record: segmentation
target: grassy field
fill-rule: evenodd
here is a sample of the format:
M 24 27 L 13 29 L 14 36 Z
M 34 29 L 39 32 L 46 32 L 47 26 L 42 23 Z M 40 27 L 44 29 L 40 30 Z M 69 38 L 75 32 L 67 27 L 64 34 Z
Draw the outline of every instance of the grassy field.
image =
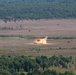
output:
M 47 36 L 52 37 L 76 37 L 76 32 L 75 34 L 76 30 L 76 19 L 66 19 L 56 20 L 52 19 L 54 20 L 35 20 L 37 21 L 33 20 L 26 20 L 13 22 L 13 21 L 5 23 L 2 21 L 0 21 L 0 35 L 19 35 L 28 36 L 43 37 Z
M 72 55 L 72 56 L 76 55 L 76 45 L 75 47 L 76 43 L 76 39 L 48 39 L 47 41 L 48 43 L 44 45 L 37 45 L 33 43 L 33 40 L 35 39 L 31 39 L 16 37 L 3 37 L 5 38 L 0 37 L 0 54 L 4 54 L 7 55 L 5 54 L 12 55 L 36 55 L 34 56 L 39 55 L 48 55 L 46 56 L 53 55 Z
M 25 55 L 56 55 L 54 54 L 58 55 L 62 54 L 63 55 L 76 55 L 76 32 L 75 34 L 76 30 L 76 19 L 63 19 L 61 20 L 35 20 L 37 21 L 33 20 L 26 20 L 13 22 L 13 21 L 5 23 L 4 22 L 0 20 L 0 54 L 11 54 L 16 55 L 16 54 L 20 55 L 24 54 Z M 44 36 L 48 36 L 48 41 L 47 39 L 48 44 L 44 45 L 37 45 L 33 44 L 34 39 L 39 38 L 46 37 Z
M 50 56 L 55 55 L 72 56 L 73 56 L 73 59 L 76 63 L 76 19 L 63 19 L 61 20 L 35 20 L 37 21 L 33 20 L 26 20 L 13 22 L 13 21 L 5 23 L 4 22 L 0 20 L 0 55 L 19 55 L 34 56 L 38 56 L 45 55 L 49 57 Z M 49 42 L 45 45 L 37 45 L 33 43 L 34 39 L 39 38 L 45 37 L 48 36 L 48 40 L 46 41 Z M 68 71 L 72 71 L 76 72 L 76 69 L 71 68 L 65 69 L 54 67 L 53 68 L 51 67 L 50 69 L 54 69 L 61 72 Z

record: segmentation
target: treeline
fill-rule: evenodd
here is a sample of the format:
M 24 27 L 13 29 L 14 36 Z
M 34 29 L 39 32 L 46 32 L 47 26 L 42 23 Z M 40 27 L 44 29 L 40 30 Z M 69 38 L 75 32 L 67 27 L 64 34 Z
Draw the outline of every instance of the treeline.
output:
M 21 20 L 28 19 L 26 20 L 30 19 L 33 20 L 34 19 L 38 20 L 36 19 L 48 19 L 63 18 L 76 18 L 76 0 L 0 0 L 0 19 L 3 19 L 4 21 L 11 20 L 15 21 L 17 20 Z
M 22 72 L 27 72 L 27 75 L 76 75 L 72 72 L 67 72 L 63 73 L 57 72 L 54 70 L 49 70 L 49 68 L 54 66 L 55 67 L 68 68 L 68 64 L 72 62 L 72 57 L 71 56 L 67 57 L 61 56 L 63 55 L 55 56 L 55 55 L 51 57 L 47 58 L 49 57 L 43 56 L 32 57 L 22 56 L 6 56 L 2 55 L 1 57 L 0 55 L 0 75 L 24 75 L 26 74 Z
M 31 72 L 30 74 L 30 71 L 27 75 L 76 75 L 72 72 L 68 72 L 62 73 L 59 72 L 59 73 L 54 70 L 48 70 L 50 69 L 43 71 L 45 72 L 37 71 Z M 25 75 L 24 73 L 20 73 L 22 74 L 18 74 L 21 75 Z

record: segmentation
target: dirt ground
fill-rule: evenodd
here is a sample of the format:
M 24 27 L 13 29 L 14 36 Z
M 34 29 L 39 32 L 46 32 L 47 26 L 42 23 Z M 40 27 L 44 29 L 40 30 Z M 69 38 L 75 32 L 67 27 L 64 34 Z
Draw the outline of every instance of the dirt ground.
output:
M 14 55 L 18 55 L 16 54 L 21 55 L 70 55 L 75 56 L 76 54 L 76 40 L 71 40 L 69 44 L 67 41 L 69 40 L 53 40 L 55 41 L 51 40 L 47 40 L 49 41 L 47 44 L 43 45 L 37 45 L 33 43 L 33 40 L 0 40 L 0 54 L 7 54 L 11 55 L 9 54 Z
M 2 21 L 0 21 L 0 35 L 17 35 L 32 36 L 38 36 L 38 37 L 42 36 L 46 37 L 44 36 L 55 37 L 76 37 L 76 19 L 68 19 L 70 20 L 66 19 L 63 19 L 59 20 L 36 20 L 38 21 L 32 20 L 26 20 L 14 22 L 13 21 L 5 23 Z M 2 30 L 3 27 L 4 29 L 4 27 L 8 28 L 6 30 Z
M 13 21 L 5 23 L 4 22 L 0 20 L 0 35 L 21 35 L 26 37 L 29 36 L 44 37 L 46 36 L 51 37 L 76 37 L 76 19 L 71 19 L 67 20 L 69 19 L 64 20 L 66 19 L 63 19 L 59 20 L 36 20 L 38 21 L 32 20 L 33 21 L 29 20 L 26 20 L 14 22 Z M 22 40 L 18 39 L 14 40 L 10 39 L 6 39 L 2 40 L 0 38 L 0 54 L 19 54 L 34 55 L 32 54 L 39 55 L 60 55 L 58 54 L 63 55 L 76 55 L 76 39 L 69 39 L 63 40 L 65 39 L 55 40 L 49 40 L 48 38 L 48 44 L 44 45 L 37 45 L 33 44 L 33 40 L 35 39 L 31 39 L 27 40 L 28 39 Z M 33 48 L 37 48 L 36 49 L 40 48 L 41 49 L 42 47 L 42 50 L 38 51 L 39 50 L 33 50 Z M 49 48 L 52 48 L 56 50 L 52 50 Z M 57 50 L 55 48 L 62 48 Z

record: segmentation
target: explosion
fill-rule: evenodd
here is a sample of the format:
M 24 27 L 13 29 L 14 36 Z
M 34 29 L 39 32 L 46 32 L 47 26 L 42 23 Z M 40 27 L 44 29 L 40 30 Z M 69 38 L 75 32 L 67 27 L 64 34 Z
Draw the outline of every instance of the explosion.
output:
M 36 39 L 34 42 L 34 44 L 47 44 L 47 37 L 46 37 L 42 39 Z

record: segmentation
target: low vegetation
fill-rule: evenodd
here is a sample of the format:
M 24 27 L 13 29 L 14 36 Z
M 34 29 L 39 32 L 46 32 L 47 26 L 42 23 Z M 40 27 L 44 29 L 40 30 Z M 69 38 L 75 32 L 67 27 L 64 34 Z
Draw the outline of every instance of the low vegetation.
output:
M 74 66 L 76 62 L 75 63 L 72 59 L 74 58 L 71 56 L 65 57 L 61 55 L 57 56 L 55 56 L 55 55 L 50 57 L 44 56 L 38 56 L 34 57 L 28 56 L 29 57 L 25 56 L 21 55 L 23 56 L 7 56 L 3 55 L 1 56 L 0 57 L 0 74 L 5 75 L 52 75 L 50 74 L 55 75 L 74 75 L 76 74 L 72 71 L 68 71 L 70 70 L 63 72 L 58 71 L 58 72 L 55 70 L 54 69 L 50 70 L 52 67 L 57 67 L 66 69 L 67 67 L 67 69 L 72 68 L 72 67 L 75 68 L 76 68 L 76 67 L 74 67 L 72 66 Z

